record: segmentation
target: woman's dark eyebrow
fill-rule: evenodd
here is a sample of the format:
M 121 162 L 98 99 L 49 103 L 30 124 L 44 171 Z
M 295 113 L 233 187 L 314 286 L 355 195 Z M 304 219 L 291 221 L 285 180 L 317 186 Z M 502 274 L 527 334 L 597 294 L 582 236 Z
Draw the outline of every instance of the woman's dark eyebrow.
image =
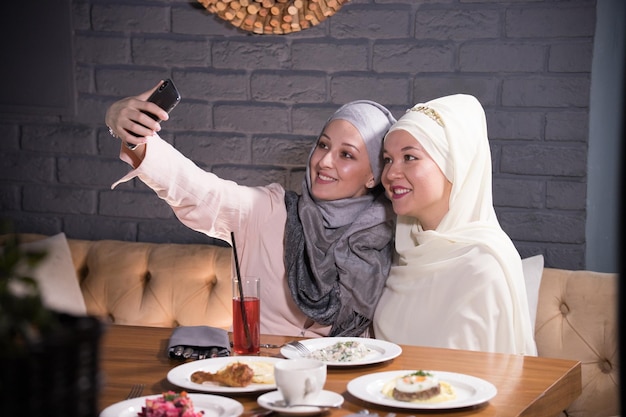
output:
M 332 139 L 325 133 L 323 131 L 320 135 L 320 139 L 321 137 L 325 137 L 330 140 Z
M 355 145 L 348 143 L 345 142 L 341 145 L 349 147 L 360 153 L 361 151 Z M 320 134 L 320 138 L 323 137 L 327 138 L 328 140 L 332 142 L 332 138 L 325 133 L 324 132 Z
M 352 148 L 355 151 L 359 153 L 361 152 L 361 150 L 353 144 L 347 143 L 344 142 L 342 145 L 348 147 Z

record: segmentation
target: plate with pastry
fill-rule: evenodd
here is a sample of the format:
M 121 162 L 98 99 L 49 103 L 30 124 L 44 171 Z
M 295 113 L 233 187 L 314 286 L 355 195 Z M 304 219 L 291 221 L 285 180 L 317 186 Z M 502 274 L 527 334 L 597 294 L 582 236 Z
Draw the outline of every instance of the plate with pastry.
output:
M 260 391 L 268 391 L 276 389 L 274 378 L 274 364 L 278 361 L 286 360 L 281 358 L 254 356 L 234 356 L 232 357 L 220 357 L 194 361 L 179 365 L 168 372 L 167 378 L 170 383 L 189 390 L 218 393 L 244 393 Z
M 311 339 L 301 340 L 300 342 L 308 348 L 311 353 L 308 357 L 320 360 L 324 362 L 329 366 L 356 366 L 380 363 L 393 359 L 401 354 L 402 348 L 397 344 L 382 340 L 370 338 L 352 337 L 323 337 Z M 303 356 L 294 348 L 286 345 L 281 348 L 281 354 L 288 359 L 299 358 Z
M 487 402 L 497 394 L 497 388 L 488 381 L 470 375 L 440 371 L 422 370 L 400 370 L 368 374 L 354 379 L 349 382 L 347 388 L 352 395 L 367 402 L 390 407 L 409 409 L 451 409 L 475 406 Z

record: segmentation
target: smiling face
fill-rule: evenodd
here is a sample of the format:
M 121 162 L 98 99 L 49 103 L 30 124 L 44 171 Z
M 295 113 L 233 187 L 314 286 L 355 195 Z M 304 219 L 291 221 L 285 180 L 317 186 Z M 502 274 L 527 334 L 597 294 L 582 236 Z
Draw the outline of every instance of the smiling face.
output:
M 358 130 L 350 123 L 344 120 L 338 119 L 330 122 L 323 131 L 311 156 L 309 164 L 311 189 L 311 193 L 316 199 L 328 201 L 361 196 L 366 194 L 375 184 L 367 150 L 364 142 Z
M 385 140 L 383 154 L 383 167 L 382 181 L 388 196 L 392 202 L 394 211 L 398 215 L 410 216 L 418 219 L 424 230 L 434 230 L 449 209 L 449 202 L 452 186 L 439 167 L 414 137 L 405 130 L 395 130 L 390 133 Z

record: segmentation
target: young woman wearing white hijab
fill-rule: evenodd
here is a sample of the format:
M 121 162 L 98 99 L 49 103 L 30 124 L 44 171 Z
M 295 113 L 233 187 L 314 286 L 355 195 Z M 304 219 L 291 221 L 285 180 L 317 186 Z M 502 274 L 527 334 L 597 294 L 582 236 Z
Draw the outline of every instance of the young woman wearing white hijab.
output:
M 159 124 L 141 112 L 143 110 L 154 114 L 162 120 L 167 120 L 167 114 L 152 103 L 145 102 L 151 91 L 115 102 L 108 110 L 105 119 L 112 132 L 123 141 L 139 145 L 133 150 L 121 145 L 120 157 L 134 169 L 113 185 L 138 177 L 170 205 L 181 222 L 194 230 L 230 243 L 234 231 L 242 276 L 252 275 L 261 277 L 261 333 L 312 337 L 329 335 L 340 336 L 359 336 L 369 327 L 391 265 L 394 215 L 380 185 L 382 138 L 395 119 L 387 109 L 375 102 L 362 100 L 345 104 L 330 117 L 311 151 L 301 195 L 287 191 L 278 184 L 256 187 L 242 186 L 204 171 L 158 136 Z M 127 131 L 146 136 L 135 137 Z
M 515 247 L 498 222 L 492 200 L 492 166 L 484 110 L 476 98 L 460 94 L 440 98 L 415 106 L 406 112 L 386 135 L 383 147 L 383 173 L 382 182 L 398 216 L 395 235 L 396 257 L 374 317 L 375 337 L 403 344 L 531 355 L 537 355 L 532 333 L 521 259 Z

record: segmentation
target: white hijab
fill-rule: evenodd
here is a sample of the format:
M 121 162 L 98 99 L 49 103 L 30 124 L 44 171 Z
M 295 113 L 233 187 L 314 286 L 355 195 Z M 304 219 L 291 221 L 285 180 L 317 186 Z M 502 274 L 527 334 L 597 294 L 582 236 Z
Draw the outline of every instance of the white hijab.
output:
M 434 317 L 441 317 L 444 323 L 454 323 L 454 309 L 461 309 L 467 297 L 464 293 L 480 286 L 481 282 L 464 281 L 463 271 L 478 271 L 503 288 L 490 302 L 493 307 L 475 306 L 477 297 L 469 307 L 497 316 L 502 309 L 512 319 L 504 324 L 479 324 L 484 336 L 472 334 L 471 326 L 457 329 L 462 335 L 445 334 L 450 330 L 442 323 L 428 323 L 428 333 L 432 333 L 433 345 L 476 350 L 506 350 L 510 353 L 537 354 L 532 332 L 521 259 L 511 240 L 501 228 L 496 216 L 492 200 L 491 158 L 484 110 L 476 98 L 468 95 L 452 95 L 414 106 L 389 131 L 403 129 L 418 140 L 452 184 L 448 212 L 435 230 L 424 231 L 415 217 L 399 216 L 396 228 L 396 264 L 392 268 L 375 320 L 375 336 L 402 342 L 427 344 L 430 336 L 425 334 L 410 338 L 411 323 L 421 319 L 414 314 L 409 319 L 403 311 L 402 294 L 407 298 L 404 309 L 410 308 L 419 314 L 421 306 L 411 307 L 410 290 L 418 291 L 417 297 L 424 297 L 425 290 L 432 290 L 446 306 L 438 307 L 436 303 L 432 307 L 441 311 Z M 437 294 L 437 288 L 452 288 L 457 294 Z M 429 280 L 427 284 L 419 283 L 421 279 Z M 504 301 L 497 298 L 505 293 Z M 503 274 L 506 284 L 502 283 Z

